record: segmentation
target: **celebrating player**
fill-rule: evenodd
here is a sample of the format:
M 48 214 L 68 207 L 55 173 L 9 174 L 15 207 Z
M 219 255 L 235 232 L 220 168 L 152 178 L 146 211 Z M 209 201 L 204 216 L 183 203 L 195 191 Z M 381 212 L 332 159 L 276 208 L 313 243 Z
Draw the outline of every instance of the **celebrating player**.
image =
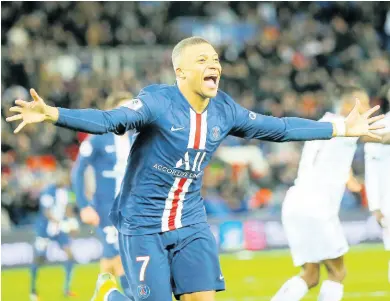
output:
M 120 255 L 137 300 L 170 300 L 172 292 L 179 300 L 214 300 L 216 291 L 224 290 L 225 286 L 219 263 L 217 245 L 207 223 L 203 202 L 200 194 L 204 169 L 222 140 L 228 135 L 232 135 L 249 139 L 253 138 L 276 142 L 306 140 L 329 139 L 335 136 L 357 136 L 366 135 L 377 137 L 371 131 L 380 127 L 370 125 L 384 116 L 369 118 L 380 107 L 375 107 L 362 114 L 358 110 L 358 102 L 345 121 L 340 119 L 334 123 L 320 122 L 297 118 L 278 118 L 256 114 L 240 106 L 229 96 L 218 89 L 222 69 L 216 51 L 205 39 L 196 36 L 180 41 L 172 51 L 172 60 L 177 81 L 176 85 L 154 85 L 144 88 L 137 97 L 120 108 L 108 111 L 86 109 L 72 110 L 48 106 L 32 88 L 33 102 L 18 100 L 10 110 L 19 114 L 6 119 L 10 121 L 22 120 L 15 132 L 19 132 L 26 124 L 47 121 L 62 127 L 97 134 L 111 132 L 122 134 L 131 129 L 136 129 L 138 135 L 134 143 L 119 196 L 115 200 L 110 216 L 119 233 Z M 127 300 L 116 288 L 115 279 L 108 274 L 100 274 L 93 300 L 104 300 L 114 301 Z
M 31 266 L 31 290 L 30 297 L 31 301 L 38 301 L 38 296 L 36 286 L 38 269 L 44 262 L 47 248 L 50 241 L 54 241 L 58 243 L 60 247 L 64 250 L 68 258 L 64 263 L 66 274 L 64 292 L 65 296 L 74 296 L 74 293 L 70 291 L 70 283 L 74 261 L 70 246 L 70 241 L 68 233 L 78 229 L 78 223 L 74 216 L 73 211 L 74 196 L 72 196 L 69 187 L 70 182 L 69 175 L 65 172 L 61 170 L 59 179 L 57 184 L 48 186 L 42 193 L 40 197 L 40 214 L 37 220 L 36 227 L 36 239 L 34 245 L 34 250 L 35 256 L 33 264 Z
M 383 238 L 385 249 L 390 251 L 390 169 L 390 145 L 387 145 L 375 143 L 367 143 L 365 146 L 365 178 L 367 195 L 369 208 L 383 229 Z M 383 99 L 384 104 L 382 108 L 383 112 L 386 113 L 385 118 L 379 122 L 386 125 L 386 130 L 378 130 L 379 134 L 383 136 L 382 139 L 383 143 L 390 143 L 390 85 L 386 85 L 382 90 L 381 98 Z M 390 262 L 389 260 L 388 277 L 390 283 Z
M 345 276 L 345 270 L 343 256 L 348 250 L 348 244 L 344 236 L 338 215 L 340 204 L 348 181 L 351 176 L 351 166 L 357 145 L 357 137 L 351 138 L 337 138 L 326 141 L 317 141 L 305 142 L 299 166 L 298 175 L 293 187 L 287 192 L 282 211 L 282 220 L 295 266 L 303 267 L 301 274 L 292 278 L 286 282 L 272 299 L 272 301 L 292 301 L 301 300 L 308 290 L 318 284 L 320 273 L 320 264 L 322 263 L 326 266 L 328 273 L 328 279 L 322 283 L 318 300 L 325 301 L 337 301 L 342 299 L 343 293 L 343 287 L 342 282 Z M 321 121 L 337 122 L 346 120 L 348 113 L 358 98 L 361 103 L 359 110 L 362 114 L 369 106 L 369 97 L 365 91 L 357 87 L 342 87 L 337 98 L 340 104 L 337 114 L 326 113 Z
M 109 219 L 108 215 L 115 198 L 119 193 L 132 143 L 133 136 L 129 132 L 122 136 L 119 136 L 112 133 L 89 137 L 81 143 L 79 154 L 72 173 L 72 182 L 76 196 L 77 203 L 80 209 L 80 215 L 83 222 L 96 227 L 99 236 L 103 245 L 103 256 L 100 262 L 100 273 L 111 273 L 119 278 L 122 288 L 128 297 L 132 296 L 130 287 L 125 275 L 118 249 L 118 231 Z M 108 110 L 119 106 L 122 102 L 132 100 L 132 94 L 127 92 L 120 92 L 109 96 L 106 102 L 105 109 Z M 95 181 L 95 190 L 92 203 L 91 205 L 86 196 L 86 171 L 89 166 L 93 168 Z

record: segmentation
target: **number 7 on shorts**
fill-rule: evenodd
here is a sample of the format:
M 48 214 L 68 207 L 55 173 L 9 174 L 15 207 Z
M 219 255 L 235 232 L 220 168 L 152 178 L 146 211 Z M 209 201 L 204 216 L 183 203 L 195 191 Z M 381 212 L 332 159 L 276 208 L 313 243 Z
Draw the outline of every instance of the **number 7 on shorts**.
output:
M 150 259 L 150 256 L 138 256 L 140 257 L 136 257 L 136 261 L 139 262 L 143 261 L 142 266 L 140 272 L 139 279 L 141 282 L 145 280 L 145 275 L 146 269 Z

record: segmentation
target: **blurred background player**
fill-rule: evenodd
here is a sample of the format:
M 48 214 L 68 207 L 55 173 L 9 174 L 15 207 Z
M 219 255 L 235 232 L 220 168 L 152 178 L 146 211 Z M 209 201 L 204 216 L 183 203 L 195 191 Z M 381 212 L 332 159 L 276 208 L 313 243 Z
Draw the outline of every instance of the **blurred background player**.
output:
M 128 158 L 133 140 L 132 132 L 130 131 L 121 136 L 110 133 L 102 135 L 90 136 L 81 143 L 79 154 L 72 172 L 72 185 L 76 194 L 77 205 L 80 209 L 81 220 L 85 223 L 95 227 L 98 235 L 103 246 L 103 253 L 100 263 L 100 273 L 111 273 L 119 278 L 122 288 L 127 296 L 131 298 L 131 290 L 125 275 L 118 249 L 118 231 L 109 219 L 108 214 L 111 208 L 115 198 L 119 193 L 121 184 L 125 173 Z M 128 92 L 118 92 L 108 96 L 105 106 L 105 110 L 110 110 L 132 99 L 132 94 Z M 89 185 L 89 191 L 94 190 L 91 204 L 89 201 L 87 195 Z M 87 172 L 89 166 L 92 168 L 92 174 Z
M 343 282 L 345 275 L 343 256 L 349 249 L 338 215 L 340 205 L 347 183 L 351 177 L 351 165 L 356 150 L 358 138 L 337 138 L 327 141 L 313 141 L 305 143 L 300 161 L 298 173 L 294 186 L 290 188 L 286 195 L 282 210 L 282 219 L 293 259 L 294 265 L 303 267 L 301 274 L 290 279 L 284 284 L 272 299 L 272 301 L 294 301 L 301 300 L 311 287 L 315 287 L 319 282 L 321 262 L 326 266 L 328 273 L 328 279 L 322 283 L 319 297 L 320 301 L 337 301 L 342 299 L 343 293 Z M 356 98 L 360 100 L 360 112 L 365 111 L 369 106 L 369 97 L 363 89 L 356 87 L 340 87 L 336 100 L 336 113 L 326 113 L 321 121 L 331 121 L 344 120 L 354 105 Z
M 65 296 L 71 297 L 76 295 L 70 289 L 71 278 L 74 262 L 73 255 L 71 249 L 71 241 L 68 233 L 78 230 L 79 226 L 74 214 L 74 196 L 70 188 L 70 177 L 68 171 L 62 170 L 58 170 L 58 179 L 56 183 L 48 186 L 42 193 L 40 197 L 40 214 L 37 220 L 36 227 L 36 239 L 34 245 L 35 260 L 31 266 L 31 290 L 30 297 L 31 301 L 39 300 L 36 287 L 38 270 L 40 266 L 44 263 L 46 252 L 49 242 L 56 242 L 67 255 L 67 259 L 64 264 L 66 274 L 65 279 L 64 292 Z
M 383 136 L 383 144 L 375 143 L 367 143 L 365 146 L 365 183 L 369 209 L 383 229 L 383 240 L 385 249 L 390 251 L 390 168 L 390 145 L 386 145 L 385 143 L 390 143 L 390 83 L 382 88 L 380 95 L 380 97 L 382 104 L 381 108 L 383 113 L 385 114 L 385 118 L 379 122 L 386 125 L 386 129 L 377 131 Z M 389 260 L 388 279 L 390 283 L 390 262 Z

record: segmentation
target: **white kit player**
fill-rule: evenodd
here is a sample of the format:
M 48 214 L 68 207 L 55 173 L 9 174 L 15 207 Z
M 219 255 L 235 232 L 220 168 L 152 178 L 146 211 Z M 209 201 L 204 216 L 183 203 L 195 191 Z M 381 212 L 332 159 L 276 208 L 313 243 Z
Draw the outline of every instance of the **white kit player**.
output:
M 386 125 L 385 129 L 376 131 L 383 137 L 382 144 L 374 143 L 367 143 L 365 146 L 365 182 L 369 208 L 383 229 L 383 241 L 386 250 L 390 251 L 390 144 L 390 118 L 390 111 L 388 108 L 388 112 L 385 114 L 385 118 L 377 122 Z M 385 90 L 383 96 L 388 103 L 387 107 L 390 107 L 390 85 L 388 85 Z M 389 260 L 388 279 L 390 283 L 390 262 Z
M 337 138 L 326 141 L 313 141 L 305 143 L 299 166 L 298 175 L 293 187 L 289 189 L 286 195 L 282 210 L 282 220 L 291 252 L 294 265 L 302 268 L 301 274 L 290 279 L 285 283 L 270 301 L 294 301 L 301 300 L 310 289 L 319 283 L 320 271 L 320 265 L 324 263 L 328 272 L 328 279 L 323 282 L 319 294 L 318 301 L 337 301 L 342 299 L 343 293 L 343 281 L 345 277 L 345 269 L 343 259 L 344 254 L 348 251 L 349 247 L 338 216 L 340 204 L 348 181 L 351 175 L 351 166 L 357 146 L 357 138 Z M 343 87 L 338 94 L 338 114 L 326 113 L 321 120 L 337 123 L 343 122 L 348 113 L 359 98 L 362 112 L 369 107 L 369 98 L 366 92 L 360 88 L 354 87 Z

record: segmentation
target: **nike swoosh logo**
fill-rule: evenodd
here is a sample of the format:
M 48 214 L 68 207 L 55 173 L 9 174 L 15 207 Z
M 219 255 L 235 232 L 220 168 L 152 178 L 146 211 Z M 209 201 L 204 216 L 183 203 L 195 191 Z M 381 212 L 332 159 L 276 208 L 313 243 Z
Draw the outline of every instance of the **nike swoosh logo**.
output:
M 175 128 L 173 125 L 171 128 L 171 131 L 175 132 L 173 131 L 179 131 L 184 129 L 184 127 Z
M 220 275 L 219 279 L 222 280 L 224 279 L 224 276 L 222 275 Z

